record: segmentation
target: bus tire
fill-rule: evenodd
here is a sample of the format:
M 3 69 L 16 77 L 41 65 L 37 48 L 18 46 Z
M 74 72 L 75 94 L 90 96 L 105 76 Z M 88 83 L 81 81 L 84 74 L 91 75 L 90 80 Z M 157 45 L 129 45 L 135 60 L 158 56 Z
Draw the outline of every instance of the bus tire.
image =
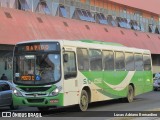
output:
M 134 90 L 132 86 L 130 84 L 128 87 L 128 91 L 126 99 L 126 102 L 131 103 L 133 101 L 134 95 Z
M 86 111 L 88 107 L 89 102 L 88 93 L 84 90 L 82 90 L 80 98 L 79 109 L 81 111 Z
M 49 107 L 37 107 L 38 110 L 44 112 L 44 111 L 48 111 L 49 109 Z

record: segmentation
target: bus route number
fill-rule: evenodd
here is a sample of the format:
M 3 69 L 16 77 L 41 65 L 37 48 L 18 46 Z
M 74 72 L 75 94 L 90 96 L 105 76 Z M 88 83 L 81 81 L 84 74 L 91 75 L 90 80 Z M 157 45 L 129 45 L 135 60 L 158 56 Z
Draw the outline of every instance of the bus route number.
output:
M 29 76 L 25 75 L 27 76 L 21 76 L 21 80 L 28 80 L 29 81 L 30 80 L 34 80 L 34 76 Z

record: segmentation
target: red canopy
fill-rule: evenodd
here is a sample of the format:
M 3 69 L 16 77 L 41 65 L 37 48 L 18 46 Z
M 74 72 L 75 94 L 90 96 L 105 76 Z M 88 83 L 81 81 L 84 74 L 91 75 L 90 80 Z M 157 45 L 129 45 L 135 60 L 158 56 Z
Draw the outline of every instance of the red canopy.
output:
M 88 22 L 77 20 L 51 16 L 29 12 L 6 8 L 1 8 L 0 11 L 0 44 L 14 44 L 18 42 L 27 40 L 44 39 L 63 39 L 74 40 L 87 39 L 104 41 L 109 42 L 115 42 L 123 44 L 123 45 L 133 47 L 147 49 L 151 50 L 152 54 L 160 54 L 160 48 L 159 50 L 160 40 L 160 35 L 135 31 L 129 29 L 125 29 L 117 27 L 113 27 L 108 25 L 103 25 L 95 23 Z M 7 18 L 6 13 L 11 15 L 12 16 Z

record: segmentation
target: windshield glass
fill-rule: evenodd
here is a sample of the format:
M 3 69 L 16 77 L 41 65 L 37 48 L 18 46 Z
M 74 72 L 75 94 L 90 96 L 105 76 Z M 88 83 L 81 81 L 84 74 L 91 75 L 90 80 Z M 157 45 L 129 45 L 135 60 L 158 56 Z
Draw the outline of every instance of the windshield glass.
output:
M 45 84 L 54 83 L 60 80 L 61 75 L 60 62 L 60 54 L 44 53 L 40 53 L 42 54 L 32 54 L 22 55 L 18 55 L 14 57 L 14 81 L 15 83 L 24 84 L 30 84 L 34 85 L 37 84 L 37 85 L 41 84 Z

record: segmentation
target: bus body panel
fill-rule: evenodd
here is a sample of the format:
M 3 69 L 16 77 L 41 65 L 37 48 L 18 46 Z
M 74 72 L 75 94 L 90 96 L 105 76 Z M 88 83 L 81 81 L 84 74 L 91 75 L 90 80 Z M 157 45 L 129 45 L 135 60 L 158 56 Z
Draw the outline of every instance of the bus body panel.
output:
M 99 73 L 100 72 L 94 72 L 94 75 L 86 72 L 85 73 L 81 72 L 87 77 L 85 78 L 89 80 L 89 81 L 92 94 L 92 102 L 106 100 L 121 98 L 126 97 L 127 95 L 128 90 L 128 86 L 129 84 L 133 84 L 135 93 L 135 95 L 138 95 L 147 92 L 152 91 L 153 87 L 152 82 L 152 76 L 151 78 L 152 72 L 148 71 L 144 72 L 144 73 L 140 71 L 134 72 L 133 70 L 132 75 L 132 77 L 127 77 L 127 74 L 129 74 L 129 72 L 122 71 L 112 72 L 105 72 L 107 71 Z M 103 79 L 98 76 L 98 75 L 102 74 L 104 75 Z M 127 79 L 126 80 L 126 81 L 123 80 Z M 130 74 L 129 76 L 131 76 Z
M 65 40 L 63 41 L 59 41 L 61 48 L 61 79 L 58 83 L 52 84 L 50 85 L 52 86 L 49 90 L 45 91 L 46 95 L 47 96 L 38 95 L 37 97 L 36 94 L 42 93 L 42 91 L 32 92 L 27 92 L 27 94 L 33 94 L 33 96 L 29 96 L 17 97 L 17 96 L 13 94 L 13 100 L 15 105 L 30 106 L 64 106 L 79 104 L 80 102 L 81 91 L 86 87 L 90 88 L 91 94 L 89 97 L 91 97 L 91 101 L 89 102 L 93 102 L 113 99 L 122 98 L 126 97 L 128 92 L 128 87 L 129 85 L 133 85 L 134 90 L 134 94 L 137 95 L 147 92 L 151 91 L 153 88 L 152 72 L 151 70 L 147 71 L 139 71 L 133 70 L 135 71 L 117 70 L 107 71 L 103 69 L 100 71 L 94 71 L 90 70 L 82 71 L 78 68 L 77 48 L 86 48 L 87 50 L 92 49 L 108 50 L 117 51 L 138 53 L 150 55 L 150 52 L 147 50 L 133 48 L 129 48 L 124 46 L 100 45 L 89 43 L 82 42 L 78 41 L 69 41 Z M 67 53 L 68 52 L 72 52 L 75 54 L 76 68 L 77 73 L 75 77 L 65 78 L 64 67 L 63 54 Z M 63 87 L 62 88 L 59 94 L 55 96 L 48 96 L 54 89 L 59 86 Z M 21 89 L 20 85 L 16 85 L 16 87 Z M 23 85 L 22 87 L 26 87 L 27 88 L 28 86 Z M 33 88 L 38 86 L 32 86 Z M 43 41 L 38 41 L 41 42 L 45 42 Z M 23 90 L 20 91 L 23 93 Z

